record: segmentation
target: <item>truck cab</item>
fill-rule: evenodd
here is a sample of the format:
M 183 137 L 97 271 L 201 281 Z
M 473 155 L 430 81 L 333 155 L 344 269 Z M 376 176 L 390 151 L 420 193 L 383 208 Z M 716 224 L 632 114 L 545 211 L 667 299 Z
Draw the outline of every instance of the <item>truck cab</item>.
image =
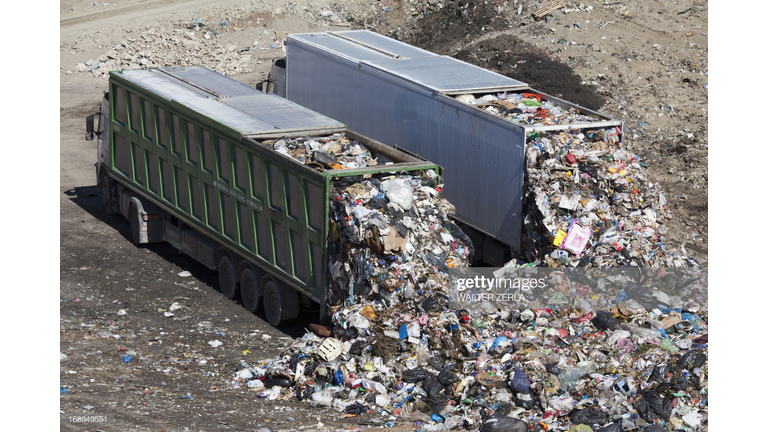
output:
M 256 85 L 256 89 L 260 90 L 266 93 L 272 93 L 285 98 L 286 84 L 286 61 L 284 57 L 273 61 L 270 72 L 266 81 Z

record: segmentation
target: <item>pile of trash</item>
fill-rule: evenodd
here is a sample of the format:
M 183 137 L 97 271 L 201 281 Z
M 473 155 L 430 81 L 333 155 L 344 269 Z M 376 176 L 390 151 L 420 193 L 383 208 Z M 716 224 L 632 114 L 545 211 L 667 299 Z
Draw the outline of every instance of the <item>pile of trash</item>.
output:
M 259 399 L 293 399 L 346 416 L 360 416 L 361 425 L 414 427 L 419 430 L 540 431 L 657 431 L 664 427 L 700 430 L 708 423 L 707 310 L 702 301 L 687 301 L 659 290 L 652 294 L 636 284 L 650 285 L 639 278 L 599 273 L 588 278 L 608 276 L 592 290 L 566 277 L 563 268 L 549 269 L 511 264 L 503 270 L 554 271 L 541 278 L 544 297 L 514 308 L 472 308 L 468 299 L 456 302 L 455 274 L 470 270 L 468 263 L 474 251 L 470 240 L 448 218 L 451 206 L 440 198 L 440 178 L 432 170 L 394 173 L 344 176 L 331 180 L 328 258 L 329 274 L 327 305 L 331 325 L 312 324 L 304 336 L 295 340 L 276 357 L 248 364 L 234 374 L 232 387 L 249 387 Z M 341 169 L 385 164 L 359 143 L 339 135 L 276 140 L 266 143 L 282 153 L 319 169 Z M 686 298 L 707 292 L 705 270 L 696 268 L 696 273 L 674 280 Z M 609 291 L 609 284 L 628 285 L 619 292 Z M 671 276 L 660 269 L 654 275 L 667 281 Z
M 428 292 L 438 293 L 447 287 L 449 269 L 466 267 L 474 251 L 471 241 L 448 217 L 451 208 L 440 196 L 439 176 L 432 170 L 399 174 L 341 177 L 331 182 L 330 233 L 328 253 L 331 276 L 329 283 L 328 302 L 333 312 L 341 304 L 351 305 L 359 304 L 359 299 L 375 299 L 386 307 L 407 304 Z M 333 316 L 338 325 L 352 318 L 357 323 L 365 321 L 364 317 L 347 312 Z
M 321 172 L 327 169 L 350 169 L 389 164 L 392 162 L 380 156 L 375 158 L 368 149 L 357 140 L 349 140 L 344 133 L 336 133 L 329 136 L 317 137 L 282 138 L 274 141 L 264 141 L 263 143 L 279 153 L 290 157 L 308 166 Z
M 574 107 L 562 107 L 543 99 L 538 95 L 531 93 L 522 93 L 506 92 L 497 94 L 487 94 L 477 98 L 471 94 L 464 94 L 456 96 L 457 100 L 464 103 L 477 106 L 487 112 L 521 125 L 540 126 L 595 122 L 601 118 L 582 114 Z
M 526 149 L 526 178 L 524 250 L 528 261 L 551 267 L 565 265 L 585 267 L 635 266 L 654 268 L 667 267 L 696 266 L 698 262 L 686 256 L 683 248 L 680 255 L 665 248 L 662 239 L 667 230 L 663 220 L 672 216 L 665 206 L 667 202 L 658 185 L 649 181 L 644 171 L 646 166 L 638 156 L 622 149 L 620 142 L 621 128 L 614 128 L 567 131 L 535 132 L 528 137 Z
M 421 285 L 411 298 L 400 296 L 401 303 L 387 302 L 359 293 L 354 302 L 334 312 L 332 329 L 317 325 L 283 351 L 282 356 L 246 366 L 235 374 L 233 386 L 245 385 L 257 391 L 257 398 L 280 399 L 296 398 L 316 407 L 327 408 L 346 415 L 361 415 L 361 424 L 388 426 L 417 422 L 418 430 L 541 431 L 590 431 L 615 432 L 627 430 L 661 431 L 670 429 L 701 430 L 707 422 L 708 398 L 707 335 L 707 313 L 705 308 L 685 309 L 659 305 L 648 310 L 624 299 L 609 310 L 530 308 L 474 315 L 466 310 L 449 309 L 438 285 Z

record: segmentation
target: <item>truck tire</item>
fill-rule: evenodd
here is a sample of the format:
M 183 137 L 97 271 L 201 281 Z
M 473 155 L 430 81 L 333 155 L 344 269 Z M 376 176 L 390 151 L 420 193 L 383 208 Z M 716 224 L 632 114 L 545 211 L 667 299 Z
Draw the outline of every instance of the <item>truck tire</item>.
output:
M 236 278 L 234 265 L 228 255 L 224 254 L 219 260 L 218 271 L 219 286 L 223 295 L 230 299 L 234 299 L 238 297 L 239 293 L 239 284 Z
M 131 228 L 131 239 L 134 245 L 139 246 L 141 245 L 140 229 L 142 221 L 141 220 L 138 212 L 135 205 L 131 205 L 129 213 L 129 220 Z
M 263 297 L 259 290 L 261 279 L 260 275 L 250 268 L 246 268 L 242 273 L 240 280 L 241 299 L 245 308 L 252 312 L 259 312 L 263 310 Z
M 270 278 L 266 283 L 264 289 L 263 301 L 266 316 L 268 321 L 272 326 L 277 327 L 283 325 L 288 321 L 297 317 L 299 313 L 298 300 L 298 294 L 296 290 L 292 288 L 283 286 Z
M 97 186 L 99 195 L 102 201 L 103 206 L 107 215 L 113 215 L 119 213 L 113 209 L 111 205 L 111 201 L 109 185 L 109 179 L 106 172 L 102 171 L 98 178 L 98 182 Z

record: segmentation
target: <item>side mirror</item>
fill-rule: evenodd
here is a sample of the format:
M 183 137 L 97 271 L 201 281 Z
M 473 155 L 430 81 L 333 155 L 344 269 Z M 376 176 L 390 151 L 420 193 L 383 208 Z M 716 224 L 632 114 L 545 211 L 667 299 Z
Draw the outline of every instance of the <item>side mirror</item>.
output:
M 256 84 L 255 88 L 258 90 L 263 92 L 263 82 L 259 82 L 261 83 Z
M 91 115 L 86 118 L 86 131 L 87 133 L 85 139 L 86 141 L 90 141 L 93 140 L 94 133 L 94 120 L 93 118 L 95 114 Z

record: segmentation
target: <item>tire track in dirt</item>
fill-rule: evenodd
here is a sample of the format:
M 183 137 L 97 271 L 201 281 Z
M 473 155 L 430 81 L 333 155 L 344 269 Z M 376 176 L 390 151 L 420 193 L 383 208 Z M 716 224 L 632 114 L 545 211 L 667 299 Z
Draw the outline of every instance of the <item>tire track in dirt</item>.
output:
M 178 12 L 182 9 L 192 9 L 210 4 L 216 6 L 219 2 L 208 0 L 183 1 L 181 0 L 149 0 L 133 5 L 127 6 L 96 12 L 87 12 L 74 17 L 60 20 L 60 28 L 70 30 L 72 26 L 83 24 L 87 24 L 119 16 L 120 21 L 126 21 L 150 14 L 154 15 L 171 12 Z

